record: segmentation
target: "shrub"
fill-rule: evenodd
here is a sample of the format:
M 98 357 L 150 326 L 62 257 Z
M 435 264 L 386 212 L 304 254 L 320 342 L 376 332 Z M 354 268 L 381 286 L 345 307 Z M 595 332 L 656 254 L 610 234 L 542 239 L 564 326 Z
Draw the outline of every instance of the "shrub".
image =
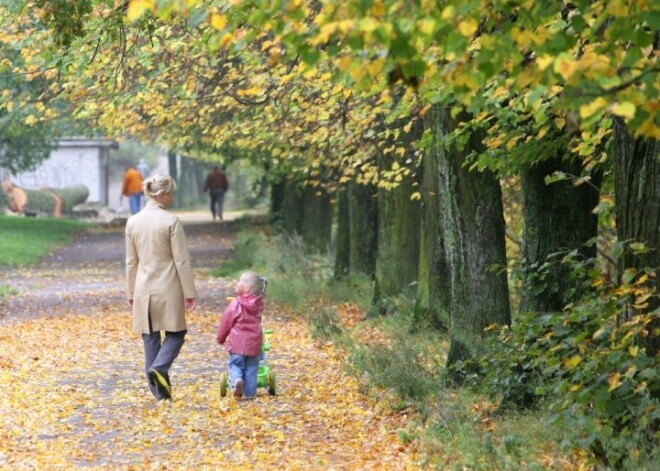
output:
M 334 310 L 327 308 L 323 308 L 309 314 L 308 319 L 311 329 L 311 334 L 314 339 L 332 339 L 336 338 L 342 334 L 342 330 L 339 317 Z
M 404 331 L 398 330 L 391 342 L 368 345 L 353 344 L 350 348 L 349 357 L 350 367 L 366 379 L 370 385 L 388 389 L 401 399 L 405 401 L 421 404 L 441 388 L 438 379 L 440 375 L 433 362 L 428 360 L 425 356 L 427 352 L 422 345 L 410 341 L 410 336 Z
M 547 398 L 550 408 L 556 412 L 554 420 L 563 422 L 567 429 L 575 431 L 574 443 L 592 452 L 595 459 L 608 466 L 627 469 L 640 469 L 657 459 L 657 448 L 653 445 L 658 440 L 660 383 L 656 358 L 645 353 L 646 337 L 654 335 L 649 326 L 659 312 L 627 314 L 632 310 L 643 309 L 653 287 L 647 286 L 648 277 L 628 274 L 622 286 L 611 286 L 601 277 L 593 279 L 593 292 L 579 302 L 569 305 L 561 312 L 535 316 L 528 314 L 519 318 L 514 328 L 502 330 L 485 342 L 478 369 L 481 375 L 472 377 L 473 383 L 484 387 L 491 395 L 500 397 L 503 405 L 530 406 L 540 397 Z

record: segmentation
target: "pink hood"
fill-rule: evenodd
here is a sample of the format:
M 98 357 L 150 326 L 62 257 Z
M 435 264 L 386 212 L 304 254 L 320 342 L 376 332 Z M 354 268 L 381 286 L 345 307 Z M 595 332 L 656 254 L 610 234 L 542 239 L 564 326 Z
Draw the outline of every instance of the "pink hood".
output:
M 257 356 L 261 354 L 261 346 L 263 336 L 261 326 L 261 313 L 263 309 L 263 297 L 250 294 L 248 295 L 240 296 L 235 299 L 226 307 L 217 330 L 216 339 L 219 344 L 226 344 L 225 347 L 229 352 L 248 356 Z

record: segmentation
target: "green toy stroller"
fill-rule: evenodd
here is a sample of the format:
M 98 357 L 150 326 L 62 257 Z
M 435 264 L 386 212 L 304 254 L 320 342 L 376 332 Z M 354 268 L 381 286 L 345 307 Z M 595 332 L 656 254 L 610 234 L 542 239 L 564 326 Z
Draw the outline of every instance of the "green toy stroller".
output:
M 264 330 L 265 340 L 262 344 L 262 357 L 257 372 L 257 388 L 267 388 L 269 396 L 275 396 L 277 392 L 276 379 L 275 373 L 266 362 L 266 352 L 270 352 L 270 344 L 267 340 L 273 332 L 269 329 Z M 220 393 L 221 397 L 226 397 L 227 393 L 230 388 L 230 379 L 228 373 L 225 372 L 220 375 Z

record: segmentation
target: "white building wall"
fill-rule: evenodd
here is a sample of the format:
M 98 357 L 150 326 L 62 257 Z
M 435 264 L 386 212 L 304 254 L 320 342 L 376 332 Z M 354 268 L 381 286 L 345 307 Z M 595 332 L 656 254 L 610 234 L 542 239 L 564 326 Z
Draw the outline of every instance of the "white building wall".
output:
M 94 202 L 108 204 L 108 178 L 107 173 L 109 148 L 117 146 L 113 141 L 89 140 L 61 140 L 57 149 L 51 152 L 51 156 L 34 170 L 29 172 L 25 172 L 9 177 L 13 183 L 22 188 L 34 190 L 45 187 L 56 188 L 63 188 L 81 184 L 85 185 L 89 191 L 88 202 Z

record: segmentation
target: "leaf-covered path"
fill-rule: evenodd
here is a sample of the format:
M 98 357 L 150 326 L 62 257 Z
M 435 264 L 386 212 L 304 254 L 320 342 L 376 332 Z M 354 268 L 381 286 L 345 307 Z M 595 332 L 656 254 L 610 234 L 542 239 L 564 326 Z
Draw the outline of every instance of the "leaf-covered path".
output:
M 174 401 L 156 404 L 148 392 L 142 369 L 141 340 L 131 332 L 123 281 L 123 235 L 120 229 L 101 231 L 78 238 L 71 246 L 59 250 L 36 268 L 0 272 L 0 283 L 15 286 L 21 294 L 0 304 L 0 469 L 218 469 L 226 466 L 236 469 L 415 469 L 413 459 L 397 438 L 396 430 L 404 425 L 403 418 L 380 413 L 376 399 L 359 394 L 356 383 L 344 374 L 338 353 L 329 345 L 316 345 L 307 334 L 307 326 L 300 319 L 288 318 L 271 308 L 266 310 L 263 327 L 274 329 L 269 362 L 278 379 L 278 396 L 272 397 L 260 389 L 257 400 L 245 402 L 219 396 L 218 377 L 225 370 L 226 355 L 214 340 L 215 326 L 232 288 L 229 281 L 208 277 L 208 268 L 231 256 L 232 224 L 186 223 L 199 297 L 198 310 L 188 317 L 190 327 L 186 343 L 172 370 Z

